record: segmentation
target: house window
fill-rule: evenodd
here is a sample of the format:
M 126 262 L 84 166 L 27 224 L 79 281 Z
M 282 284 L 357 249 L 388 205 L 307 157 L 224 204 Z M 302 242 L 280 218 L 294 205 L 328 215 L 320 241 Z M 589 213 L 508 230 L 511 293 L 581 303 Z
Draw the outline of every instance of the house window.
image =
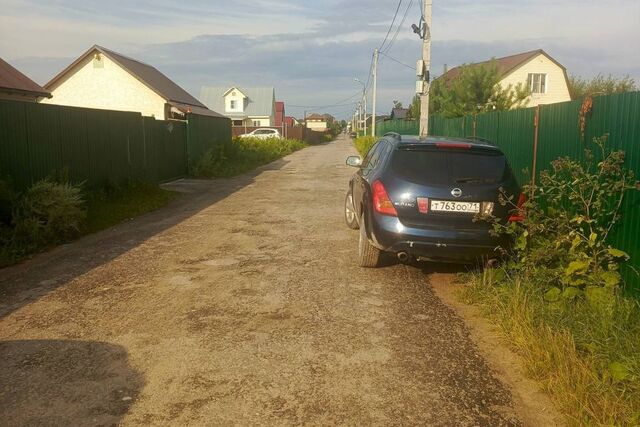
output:
M 528 85 L 532 93 L 546 93 L 546 88 L 547 84 L 546 79 L 547 75 L 542 73 L 528 73 Z
M 237 101 L 235 100 L 230 100 L 230 108 L 231 110 L 235 110 L 237 107 Z
M 258 120 L 253 120 L 253 126 L 255 127 L 259 127 L 261 124 L 262 123 Z

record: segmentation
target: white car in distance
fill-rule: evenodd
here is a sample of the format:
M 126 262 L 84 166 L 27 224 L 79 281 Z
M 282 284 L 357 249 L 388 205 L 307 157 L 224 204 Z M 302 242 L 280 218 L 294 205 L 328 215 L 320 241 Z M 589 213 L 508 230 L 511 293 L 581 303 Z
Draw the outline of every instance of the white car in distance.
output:
M 249 133 L 240 135 L 240 138 L 255 138 L 262 139 L 277 138 L 281 138 L 279 131 L 275 129 L 265 128 L 261 128 L 253 131 Z

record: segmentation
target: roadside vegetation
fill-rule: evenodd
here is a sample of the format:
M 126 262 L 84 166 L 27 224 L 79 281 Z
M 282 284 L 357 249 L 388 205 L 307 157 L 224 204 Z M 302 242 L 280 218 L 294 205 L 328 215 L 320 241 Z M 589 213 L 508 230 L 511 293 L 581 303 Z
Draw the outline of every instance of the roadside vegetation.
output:
M 272 138 L 268 139 L 248 138 L 234 138 L 231 144 L 224 145 L 208 150 L 191 170 L 191 175 L 199 177 L 230 177 L 238 175 L 274 161 L 303 148 L 307 145 L 299 140 Z
M 568 86 L 571 98 L 574 100 L 588 96 L 607 95 L 615 93 L 629 92 L 634 91 L 639 89 L 634 79 L 627 75 L 619 78 L 611 75 L 606 76 L 599 74 L 590 80 L 574 75 L 570 76 L 568 80 Z
M 63 179 L 48 178 L 35 183 L 22 193 L 13 190 L 9 180 L 0 180 L 0 268 L 16 263 L 33 254 L 84 235 L 96 232 L 136 216 L 159 208 L 175 197 L 176 193 L 163 190 L 154 185 L 134 182 L 118 186 L 111 185 L 99 190 L 85 190 L 82 185 L 73 184 Z
M 515 244 L 504 253 L 508 260 L 501 267 L 470 275 L 470 285 L 463 289 L 462 296 L 465 301 L 482 307 L 486 315 L 494 321 L 511 345 L 524 359 L 528 373 L 543 384 L 571 425 L 640 425 L 640 305 L 637 299 L 625 292 L 621 272 L 629 258 L 626 253 L 610 245 L 609 237 L 622 220 L 620 210 L 625 194 L 634 186 L 634 175 L 624 167 L 624 152 L 608 150 L 605 137 L 594 139 L 594 152 L 586 150 L 583 162 L 563 157 L 553 162 L 551 171 L 542 172 L 538 186 L 529 186 L 525 193 L 533 196 L 521 206 L 506 198 L 503 203 L 512 205 L 516 215 L 523 217 L 521 222 L 504 225 L 490 218 L 478 219 L 493 221 L 495 234 L 509 234 Z
M 377 139 L 372 136 L 362 136 L 354 139 L 354 144 L 357 150 L 363 158 L 367 153 L 376 141 Z

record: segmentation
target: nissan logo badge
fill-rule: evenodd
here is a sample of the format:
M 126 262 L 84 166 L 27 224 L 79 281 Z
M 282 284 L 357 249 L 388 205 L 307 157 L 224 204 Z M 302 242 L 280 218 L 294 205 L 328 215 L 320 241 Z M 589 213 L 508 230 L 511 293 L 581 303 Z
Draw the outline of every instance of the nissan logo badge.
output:
M 462 194 L 462 190 L 458 188 L 454 188 L 451 192 L 452 196 L 459 198 Z

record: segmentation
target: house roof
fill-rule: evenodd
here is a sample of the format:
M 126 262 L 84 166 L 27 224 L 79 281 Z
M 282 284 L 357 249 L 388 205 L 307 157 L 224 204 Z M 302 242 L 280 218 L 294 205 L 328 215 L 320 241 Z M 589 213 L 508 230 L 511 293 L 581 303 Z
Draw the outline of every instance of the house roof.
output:
M 0 59 L 0 90 L 8 92 L 51 98 L 51 93 L 46 90 L 15 68 L 1 58 Z
M 64 81 L 66 76 L 72 72 L 84 59 L 96 52 L 100 52 L 123 68 L 145 85 L 167 101 L 172 101 L 183 104 L 206 108 L 205 106 L 162 73 L 154 67 L 134 59 L 115 52 L 100 46 L 95 45 L 87 51 L 45 85 L 46 89 L 53 90 Z
M 248 116 L 261 117 L 268 117 L 274 115 L 275 93 L 274 87 L 243 87 L 233 86 L 246 95 L 248 100 L 243 113 L 225 113 L 225 105 L 224 96 L 229 91 L 229 87 L 218 87 L 202 86 L 200 93 L 200 101 L 209 108 L 222 113 L 226 116 L 233 118 L 243 118 Z
M 317 113 L 312 113 L 305 118 L 308 120 L 316 120 L 327 121 L 327 119 L 326 115 L 322 115 Z
M 487 65 L 495 61 L 499 71 L 503 78 L 522 65 L 540 54 L 544 55 L 565 71 L 566 71 L 565 67 L 563 66 L 543 50 L 541 49 L 540 49 L 499 58 L 491 59 L 486 61 L 470 64 L 474 66 L 479 65 Z M 439 78 L 443 78 L 448 82 L 457 78 L 461 71 L 461 66 L 459 66 L 451 69 Z
M 408 108 L 393 108 L 392 112 L 393 118 L 398 119 L 406 119 L 407 117 L 408 112 Z

